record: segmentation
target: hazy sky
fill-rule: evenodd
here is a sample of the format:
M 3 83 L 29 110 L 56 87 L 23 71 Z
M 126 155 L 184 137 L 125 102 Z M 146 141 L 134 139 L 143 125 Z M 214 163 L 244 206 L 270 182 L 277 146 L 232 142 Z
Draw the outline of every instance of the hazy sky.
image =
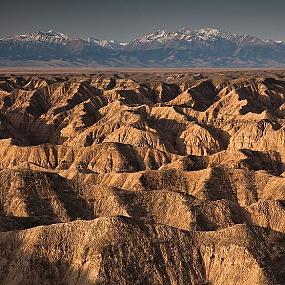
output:
M 125 41 L 150 33 L 158 29 L 163 29 L 174 31 L 185 27 L 190 28 L 214 27 L 236 33 L 253 34 L 263 38 L 270 38 L 278 40 L 285 40 L 285 0 L 158 0 L 61 0 L 0 0 L 0 38 L 15 33 L 25 33 L 40 30 L 54 30 L 76 36 L 87 38 L 88 36 Z

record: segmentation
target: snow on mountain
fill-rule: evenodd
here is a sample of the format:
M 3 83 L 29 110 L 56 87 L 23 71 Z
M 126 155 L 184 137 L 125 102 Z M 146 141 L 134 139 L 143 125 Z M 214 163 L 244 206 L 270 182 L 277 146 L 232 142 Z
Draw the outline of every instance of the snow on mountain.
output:
M 62 33 L 51 30 L 50 30 L 46 32 L 42 31 L 38 31 L 33 33 L 17 35 L 14 35 L 0 39 L 0 41 L 6 41 L 31 42 L 46 43 L 59 44 L 66 45 L 67 42 L 76 41 L 81 41 L 82 43 L 99 45 L 100 46 L 106 48 L 114 49 L 118 49 L 121 48 L 127 44 L 112 40 L 102 40 L 94 38 L 88 38 L 87 40 L 73 37 L 67 35 Z
M 113 40 L 102 40 L 94 38 L 87 38 L 88 42 L 95 43 L 103 47 L 111 49 L 119 49 L 125 46 L 128 43 L 124 43 Z
M 59 44 L 64 43 L 67 41 L 76 39 L 74 37 L 70 37 L 62 33 L 61 33 L 54 31 L 50 30 L 46 32 L 40 31 L 28 34 L 16 35 L 14 35 L 1 39 L 3 41 L 11 41 L 30 42 L 43 42 Z
M 213 37 L 213 33 L 217 36 L 219 30 L 213 30 L 207 29 L 197 31 L 193 30 L 186 29 L 182 29 L 174 32 L 168 32 L 164 30 L 159 30 L 151 34 L 145 36 L 141 38 L 136 39 L 130 42 L 127 46 L 129 48 L 158 48 L 165 45 L 170 42 L 179 41 L 190 42 L 196 39 L 197 40 L 199 39 L 204 40 L 208 40 Z
M 0 39 L 2 41 L 30 41 L 39 42 L 62 43 L 69 41 L 76 40 L 86 41 L 87 42 L 96 44 L 106 48 L 117 49 L 125 47 L 131 48 L 142 47 L 155 46 L 159 47 L 169 42 L 178 41 L 191 42 L 196 40 L 207 42 L 222 40 L 240 44 L 244 42 L 249 43 L 261 44 L 284 43 L 284 41 L 263 40 L 250 35 L 237 35 L 233 33 L 227 32 L 212 28 L 205 28 L 197 30 L 192 30 L 186 28 L 173 32 L 168 32 L 164 30 L 160 30 L 129 42 L 130 43 L 125 43 L 113 40 L 103 40 L 91 37 L 86 40 L 73 37 L 51 30 L 46 32 L 42 31 L 38 31 L 30 34 L 14 35 Z
M 174 32 L 170 32 L 163 30 L 159 30 L 126 43 L 113 40 L 102 40 L 95 38 L 82 39 L 73 37 L 51 30 L 46 32 L 40 31 L 28 34 L 16 35 L 0 39 L 0 60 L 16 60 L 20 61 L 31 60 L 61 60 L 71 62 L 96 62 L 101 65 L 122 66 L 203 66 L 276 66 L 285 65 L 285 41 L 264 40 L 251 35 L 240 35 L 211 28 L 205 28 L 197 30 L 185 28 Z
M 198 30 L 190 30 L 185 28 L 174 32 L 168 32 L 163 30 L 159 30 L 151 34 L 145 36 L 141 38 L 136 39 L 128 44 L 128 47 L 134 48 L 135 47 L 152 47 L 159 46 L 158 43 L 161 45 L 167 44 L 168 42 L 179 41 L 190 42 L 195 41 L 203 41 L 207 42 L 221 40 L 225 40 L 230 41 L 236 43 L 242 40 L 243 36 L 239 36 L 230 32 L 226 32 L 211 28 L 205 28 Z
M 186 28 L 173 32 L 168 32 L 164 30 L 159 30 L 153 33 L 134 40 L 127 44 L 127 48 L 158 48 L 164 46 L 169 46 L 170 43 L 175 43 L 177 47 L 177 42 L 190 42 L 188 43 L 197 42 L 202 42 L 205 47 L 208 43 L 210 46 L 213 42 L 217 42 L 221 41 L 239 45 L 244 44 L 255 44 L 259 45 L 270 44 L 276 44 L 278 41 L 267 40 L 263 40 L 251 35 L 238 35 L 233 33 L 227 32 L 212 28 L 205 28 L 197 30 L 192 30 Z

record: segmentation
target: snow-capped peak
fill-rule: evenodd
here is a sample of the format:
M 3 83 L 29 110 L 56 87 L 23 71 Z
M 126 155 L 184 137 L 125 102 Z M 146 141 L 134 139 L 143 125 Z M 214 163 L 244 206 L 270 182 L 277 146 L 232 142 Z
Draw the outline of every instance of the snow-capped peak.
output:
M 113 49 L 119 49 L 126 45 L 128 43 L 124 43 L 113 40 L 102 40 L 94 38 L 88 38 L 87 41 L 91 43 L 94 43 L 103 47 Z
M 165 37 L 167 36 L 167 32 L 164 30 L 159 30 L 154 33 L 152 34 L 151 35 L 153 39 L 157 39 L 160 38 Z
M 169 33 L 164 30 L 159 30 L 151 34 L 145 36 L 140 40 L 143 42 L 155 41 L 158 40 L 158 41 L 162 40 L 167 39 L 170 34 L 171 33 Z
M 192 30 L 186 28 L 173 32 L 168 32 L 164 30 L 159 30 L 153 33 L 133 41 L 127 46 L 131 47 L 146 46 L 157 47 L 167 43 L 169 41 L 175 41 L 192 42 L 193 40 L 208 41 L 213 41 L 221 39 L 232 41 L 238 41 L 240 37 L 232 33 L 221 31 L 217 29 L 211 28 L 205 28 L 198 30 Z
M 203 28 L 197 31 L 199 34 L 203 34 L 210 37 L 211 36 L 216 36 L 223 35 L 225 32 L 219 30 L 215 28 Z
M 10 36 L 3 39 L 1 40 L 13 40 L 22 41 L 41 42 L 52 42 L 57 43 L 66 42 L 67 40 L 74 39 L 74 38 L 68 36 L 62 33 L 51 30 L 46 31 L 39 31 L 27 34 L 15 35 Z
M 206 41 L 209 40 L 214 40 L 220 38 L 232 41 L 235 41 L 239 39 L 241 37 L 237 35 L 236 34 L 219 30 L 215 28 L 201 28 L 203 29 L 196 30 L 195 33 L 199 38 Z
M 70 37 L 62 33 L 56 31 L 50 30 L 46 31 L 48 32 L 40 31 L 37 32 L 33 34 L 35 35 L 38 36 L 43 36 L 57 38 L 69 39 Z
M 40 43 L 49 43 L 59 45 L 65 45 L 70 41 L 78 41 L 85 42 L 89 44 L 99 45 L 102 47 L 112 49 L 120 49 L 127 48 L 125 49 L 139 48 L 144 49 L 159 48 L 164 46 L 168 47 L 172 46 L 186 48 L 184 47 L 195 45 L 210 46 L 215 42 L 219 42 L 219 46 L 223 46 L 226 42 L 239 45 L 275 45 L 273 44 L 285 45 L 284 41 L 263 40 L 250 35 L 239 35 L 214 28 L 205 27 L 201 29 L 190 29 L 186 28 L 171 32 L 164 30 L 158 30 L 152 33 L 136 39 L 128 43 L 124 43 L 113 40 L 102 40 L 94 38 L 82 39 L 71 37 L 67 35 L 53 30 L 43 31 L 39 31 L 27 34 L 13 35 L 0 40 L 9 41 Z

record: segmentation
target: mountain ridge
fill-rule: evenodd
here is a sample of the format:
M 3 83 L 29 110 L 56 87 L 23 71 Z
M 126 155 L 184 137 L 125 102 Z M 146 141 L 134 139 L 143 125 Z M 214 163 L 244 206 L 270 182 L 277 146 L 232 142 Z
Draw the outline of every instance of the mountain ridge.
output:
M 202 71 L 198 74 L 191 70 L 185 72 L 167 71 L 132 72 L 95 70 L 90 73 L 58 73 L 46 74 L 36 73 L 31 74 L 1 74 L 0 81 L 0 275 L 1 284 L 10 285 L 66 284 L 71 285 L 131 285 L 138 284 L 175 285 L 235 285 L 284 285 L 285 272 L 285 70 Z
M 120 41 L 100 39 L 90 37 L 86 39 L 66 35 L 62 33 L 51 30 L 46 32 L 40 31 L 27 34 L 9 36 L 0 39 L 0 64 L 5 66 L 5 61 L 10 62 L 19 61 L 19 66 L 24 65 L 27 60 L 47 62 L 54 60 L 65 62 L 71 65 L 92 66 L 110 66 L 118 67 L 122 66 L 139 67 L 195 67 L 199 66 L 206 67 L 274 67 L 285 66 L 285 41 L 266 40 L 250 35 L 240 35 L 212 28 L 205 28 L 197 30 L 191 30 L 185 28 L 174 32 L 169 32 L 165 30 L 159 30 L 155 32 L 133 40 L 126 43 Z

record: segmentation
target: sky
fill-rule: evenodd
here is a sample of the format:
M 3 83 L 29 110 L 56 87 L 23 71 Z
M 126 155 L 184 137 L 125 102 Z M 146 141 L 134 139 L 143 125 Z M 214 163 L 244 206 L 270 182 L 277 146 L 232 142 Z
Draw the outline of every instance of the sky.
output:
M 252 34 L 264 39 L 285 40 L 285 0 L 189 0 L 91 0 L 0 0 L 0 38 L 13 34 L 22 34 L 40 30 L 44 31 L 53 30 L 74 36 L 84 38 L 93 37 L 101 39 L 112 39 L 126 42 L 153 32 L 159 29 L 174 31 L 184 28 L 197 29 L 205 27 L 211 27 L 239 34 Z

